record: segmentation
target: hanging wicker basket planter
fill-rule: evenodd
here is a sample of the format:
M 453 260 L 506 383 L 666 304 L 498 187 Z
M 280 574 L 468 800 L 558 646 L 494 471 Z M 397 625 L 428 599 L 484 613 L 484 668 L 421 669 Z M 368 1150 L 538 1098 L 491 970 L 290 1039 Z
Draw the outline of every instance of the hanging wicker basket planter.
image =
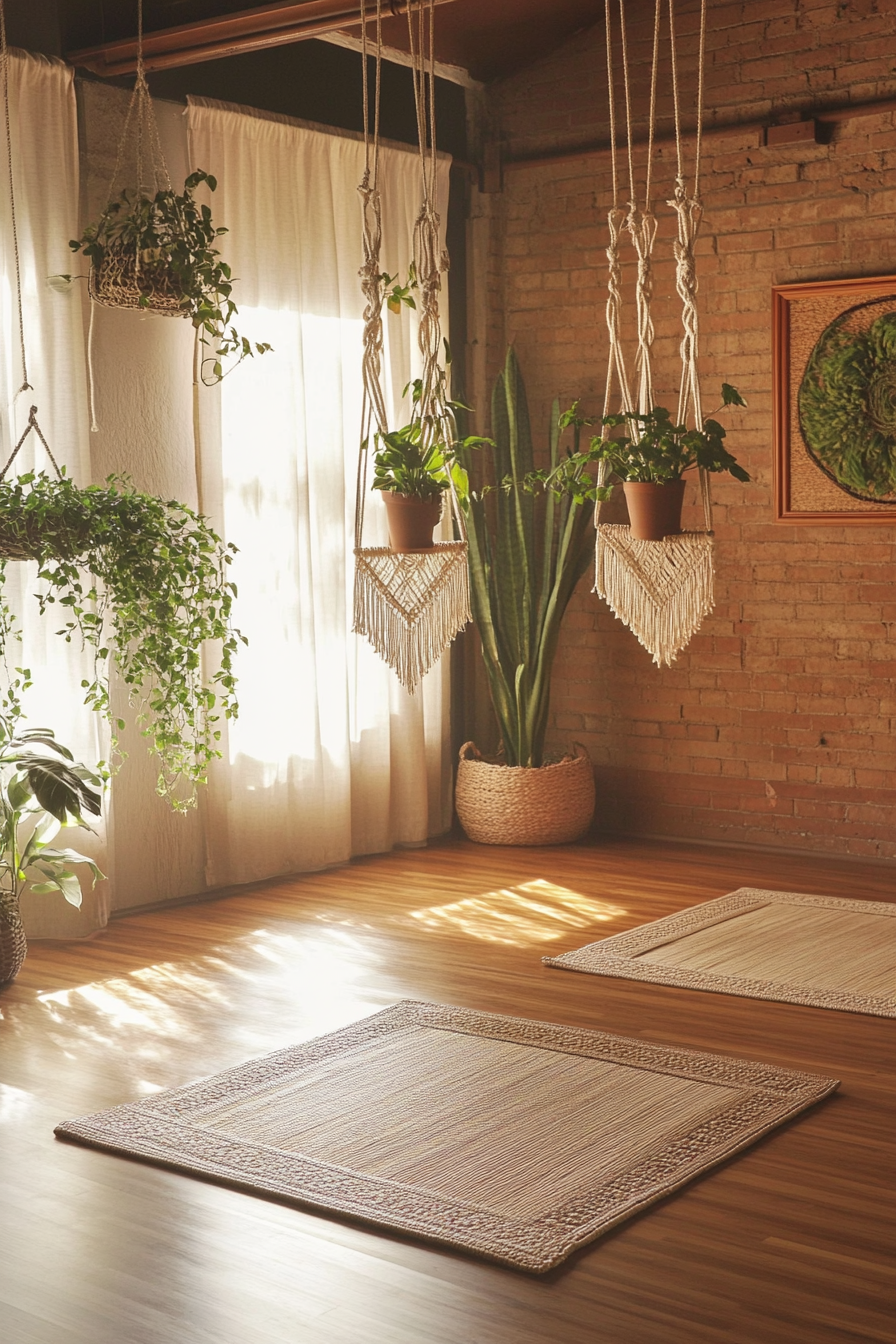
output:
M 514 767 L 484 760 L 473 742 L 468 742 L 460 750 L 455 799 L 457 813 L 464 830 L 470 839 L 483 844 L 540 846 L 567 843 L 581 837 L 590 826 L 595 806 L 595 786 L 592 766 L 585 749 L 579 744 L 559 761 L 538 767 Z
M 149 311 L 168 316 L 190 317 L 190 300 L 169 265 L 142 261 L 139 265 L 136 251 L 115 241 L 105 243 L 101 262 L 91 265 L 88 280 L 88 288 L 91 299 L 102 306 Z

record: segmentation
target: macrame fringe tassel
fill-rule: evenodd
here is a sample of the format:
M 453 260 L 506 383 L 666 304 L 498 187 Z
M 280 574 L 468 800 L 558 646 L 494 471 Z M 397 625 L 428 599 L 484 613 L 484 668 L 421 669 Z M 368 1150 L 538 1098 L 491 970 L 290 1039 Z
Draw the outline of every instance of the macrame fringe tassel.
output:
M 366 636 L 376 651 L 395 672 L 407 692 L 414 694 L 417 684 L 441 656 L 460 629 L 471 620 L 466 544 L 443 543 L 426 552 L 393 552 L 387 548 L 359 548 L 355 550 L 354 632 Z
M 629 627 L 657 664 L 669 666 L 698 630 L 704 617 L 714 606 L 713 583 L 712 537 L 705 533 L 685 533 L 656 542 L 633 540 L 627 526 L 601 523 L 597 530 L 595 590 L 608 604 L 615 615 Z

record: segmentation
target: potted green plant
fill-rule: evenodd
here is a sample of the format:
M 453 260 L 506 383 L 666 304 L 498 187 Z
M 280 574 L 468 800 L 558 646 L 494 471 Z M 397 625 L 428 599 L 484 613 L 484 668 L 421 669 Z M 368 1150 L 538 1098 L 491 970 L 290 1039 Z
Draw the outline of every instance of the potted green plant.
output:
M 56 740 L 52 729 L 20 727 L 22 712 L 18 693 L 29 685 L 27 671 L 12 681 L 0 700 L 0 989 L 17 976 L 28 951 L 19 900 L 26 886 L 36 894 L 58 892 L 73 906 L 80 907 L 83 895 L 75 867 L 86 865 L 94 881 L 103 877 L 95 861 L 75 850 L 53 844 L 61 828 L 75 826 L 90 829 L 83 815 L 100 816 L 103 780 L 100 774 L 75 761 L 70 751 Z
M 232 272 L 213 243 L 228 230 L 214 225 L 208 205 L 197 203 L 192 192 L 203 182 L 212 191 L 216 190 L 216 178 L 199 169 L 188 176 L 179 195 L 169 188 L 148 195 L 139 189 L 125 189 L 108 203 L 98 222 L 88 225 L 79 239 L 70 241 L 71 249 L 90 258 L 89 291 L 95 301 L 108 306 L 150 310 L 164 314 L 187 317 L 201 333 L 201 343 L 213 347 L 213 354 L 203 361 L 202 380 L 212 385 L 224 376 L 224 361 L 236 355 L 237 361 L 272 349 L 267 342 L 252 342 L 238 334 L 230 319 L 238 312 L 232 297 Z
M 57 617 L 62 638 L 80 640 L 94 651 L 94 675 L 83 683 L 86 704 L 106 716 L 113 729 L 113 749 L 120 760 L 116 735 L 125 725 L 111 714 L 108 681 L 109 660 L 113 661 L 138 711 L 138 721 L 160 763 L 157 791 L 179 811 L 192 806 L 211 761 L 219 755 L 220 718 L 237 715 L 233 661 L 240 637 L 230 621 L 235 588 L 228 573 L 235 547 L 223 544 L 205 520 L 184 505 L 138 492 L 129 481 L 110 477 L 105 484 L 78 488 L 63 471 L 58 478 L 31 473 L 0 482 L 0 657 L 14 631 L 12 615 L 2 595 L 8 557 L 36 559 L 42 590 L 37 594 L 41 612 Z M 217 643 L 216 671 L 203 674 L 202 652 L 205 641 Z
M 404 389 L 404 396 L 411 389 L 414 415 L 408 424 L 394 431 L 378 432 L 375 437 L 373 489 L 382 492 L 387 511 L 391 548 L 395 551 L 432 549 L 434 531 L 440 519 L 443 500 L 453 481 L 463 489 L 464 483 L 459 465 L 459 452 L 473 449 L 491 442 L 478 436 L 458 437 L 457 413 L 469 410 L 463 403 L 451 400 L 447 394 L 447 368 L 451 363 L 450 347 L 445 341 L 445 368 L 437 367 L 433 413 L 421 416 L 422 380 L 416 379 Z M 407 294 L 412 282 L 406 288 L 393 290 L 393 294 L 401 293 L 401 302 L 414 304 Z M 395 299 L 387 300 L 392 311 Z
M 594 809 L 594 779 L 590 762 L 581 750 L 553 763 L 544 758 L 552 673 L 562 619 L 577 583 L 594 557 L 591 501 L 595 489 L 579 446 L 582 429 L 589 423 L 579 416 L 577 404 L 562 415 L 555 400 L 551 417 L 548 470 L 536 471 L 524 382 L 512 347 L 493 392 L 491 449 L 481 455 L 490 465 L 490 481 L 460 494 L 467 525 L 471 602 L 502 746 L 498 760 L 486 760 L 471 742 L 462 747 L 456 794 L 457 813 L 469 837 L 488 843 L 539 844 L 571 840 L 588 828 Z M 571 429 L 576 466 L 559 476 L 563 434 Z M 457 456 L 472 479 L 474 465 L 463 445 Z
M 441 515 L 443 495 L 449 486 L 446 446 L 439 442 L 424 443 L 423 428 L 419 420 L 395 430 L 377 434 L 372 488 L 382 492 L 387 513 L 391 548 L 396 551 L 432 549 L 433 535 Z
M 724 446 L 725 430 L 714 418 L 705 419 L 701 430 L 674 423 L 667 408 L 656 406 L 648 413 L 626 412 L 605 417 L 602 424 L 612 429 L 624 428 L 626 432 L 616 437 L 593 437 L 588 460 L 604 462 L 622 482 L 629 513 L 632 538 L 656 541 L 681 532 L 681 514 L 685 485 L 683 477 L 687 470 L 697 467 L 712 473 L 727 472 L 745 483 L 751 478 Z M 721 407 L 746 404 L 736 389 L 723 382 Z M 596 491 L 598 498 L 607 498 L 613 486 Z

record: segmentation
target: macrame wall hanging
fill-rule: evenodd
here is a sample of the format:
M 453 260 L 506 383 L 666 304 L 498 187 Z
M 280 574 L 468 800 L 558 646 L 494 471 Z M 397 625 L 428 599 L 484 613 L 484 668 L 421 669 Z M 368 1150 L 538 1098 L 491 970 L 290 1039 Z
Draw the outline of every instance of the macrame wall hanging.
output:
M 369 443 L 389 432 L 382 384 L 383 318 L 387 279 L 381 268 L 382 208 L 378 183 L 380 80 L 382 56 L 382 0 L 376 2 L 376 48 L 373 135 L 369 127 L 365 0 L 361 3 L 365 155 L 365 173 L 359 189 L 362 199 L 363 264 L 360 273 L 364 298 L 363 399 L 355 515 L 354 632 L 365 636 L 411 694 L 471 616 L 464 523 L 450 475 L 447 494 L 461 540 L 435 543 L 431 548 L 400 551 L 386 547 L 364 547 L 363 534 Z M 414 412 L 423 452 L 454 429 L 447 397 L 445 371 L 440 367 L 441 339 L 439 300 L 442 274 L 449 262 L 439 247 L 440 218 L 435 207 L 436 168 L 434 26 L 434 0 L 421 0 L 414 14 L 407 7 L 420 158 L 421 206 L 414 228 L 413 259 L 419 318 L 418 341 L 422 359 L 422 372 Z
M 653 248 L 657 230 L 651 190 L 663 0 L 656 0 L 645 186 L 642 209 L 636 186 L 633 153 L 630 80 L 624 0 L 618 2 L 625 107 L 629 197 L 626 209 L 619 205 L 611 0 L 605 0 L 613 195 L 609 224 L 607 321 L 610 347 L 603 416 L 608 414 L 615 382 L 622 411 L 647 414 L 655 407 L 650 353 L 655 333 L 651 318 Z M 649 651 L 657 665 L 671 665 L 713 606 L 712 509 L 708 472 L 699 469 L 699 484 L 706 530 L 667 536 L 659 542 L 633 539 L 629 527 L 597 520 L 595 590 Z M 706 3 L 702 0 L 698 65 L 696 149 L 693 188 L 689 192 L 684 175 L 674 0 L 668 0 L 669 40 L 678 172 L 670 205 L 677 215 L 678 237 L 674 245 L 677 290 L 682 302 L 683 335 L 680 347 L 682 366 L 677 423 L 683 423 L 690 411 L 696 429 L 704 428 L 698 376 L 698 330 L 697 283 L 694 250 L 703 211 L 699 197 Z M 633 396 L 621 342 L 622 300 L 620 238 L 624 231 L 629 233 L 637 255 L 636 307 L 637 327 Z M 607 465 L 601 462 L 598 484 L 606 485 Z

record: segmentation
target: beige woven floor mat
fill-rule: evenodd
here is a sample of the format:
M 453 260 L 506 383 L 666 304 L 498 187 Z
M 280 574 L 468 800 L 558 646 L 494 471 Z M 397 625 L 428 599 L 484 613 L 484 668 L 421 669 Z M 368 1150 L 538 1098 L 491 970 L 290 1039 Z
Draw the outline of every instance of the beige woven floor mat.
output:
M 888 1017 L 896 1017 L 896 905 L 746 888 L 736 892 L 557 957 L 543 958 L 547 966 L 680 987 Z
M 454 1247 L 532 1272 L 549 1270 L 577 1248 L 714 1166 L 834 1090 L 836 1081 L 761 1064 L 590 1031 L 405 1000 L 343 1030 L 232 1069 L 198 1083 L 58 1126 L 58 1136 Z

